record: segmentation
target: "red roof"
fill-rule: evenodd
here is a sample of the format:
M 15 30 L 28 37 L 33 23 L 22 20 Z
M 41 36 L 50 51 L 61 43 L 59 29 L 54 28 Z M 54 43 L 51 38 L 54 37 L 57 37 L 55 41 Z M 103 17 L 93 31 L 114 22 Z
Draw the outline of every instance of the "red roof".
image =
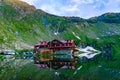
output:
M 52 41 L 46 42 L 48 41 L 41 41 L 37 44 L 34 45 L 37 46 L 47 46 L 49 42 L 50 42 Z M 74 43 L 74 40 L 57 40 L 64 44 L 70 44 Z
M 71 40 L 60 40 L 60 42 L 65 43 L 63 44 L 68 43 L 73 43 L 75 41 Z
M 39 45 L 47 45 L 48 42 L 44 41 L 39 43 L 41 44 Z
M 42 41 L 41 43 L 41 41 L 37 44 L 34 45 L 37 46 L 44 46 L 48 44 L 48 42 L 46 41 Z

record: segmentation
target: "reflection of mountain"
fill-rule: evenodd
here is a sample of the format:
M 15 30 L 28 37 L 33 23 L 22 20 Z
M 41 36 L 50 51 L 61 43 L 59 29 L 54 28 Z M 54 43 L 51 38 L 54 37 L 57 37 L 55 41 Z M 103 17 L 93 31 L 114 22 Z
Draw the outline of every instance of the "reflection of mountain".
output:
M 41 56 L 39 60 L 37 57 L 35 58 L 34 59 L 35 64 L 38 64 L 36 65 L 42 68 L 46 68 L 50 67 L 48 68 L 59 69 L 67 68 L 70 69 L 74 69 L 75 67 L 75 59 L 70 55 L 64 55 L 60 56 L 51 56 L 51 59 L 50 57 L 46 57 L 46 59 L 44 56 L 44 61 L 42 57 Z M 42 60 L 41 61 L 41 59 L 42 59 Z

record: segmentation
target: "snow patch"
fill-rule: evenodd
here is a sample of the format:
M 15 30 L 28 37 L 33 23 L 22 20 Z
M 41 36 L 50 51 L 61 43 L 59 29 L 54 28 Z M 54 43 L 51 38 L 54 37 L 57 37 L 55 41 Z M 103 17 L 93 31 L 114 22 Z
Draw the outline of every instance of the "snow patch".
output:
M 95 38 L 99 40 L 100 38 L 99 37 Z
M 95 52 L 99 51 L 95 49 L 92 47 L 88 46 L 85 48 L 79 48 L 78 50 L 85 53 Z
M 60 33 L 58 32 L 54 32 L 55 35 L 58 35 Z
M 78 49 L 80 51 L 84 53 L 78 55 L 79 58 L 86 57 L 88 59 L 90 59 L 94 57 L 95 55 L 100 54 L 100 51 L 97 50 L 92 47 L 88 46 L 86 48 L 82 48 Z
M 78 54 L 79 58 L 86 57 L 87 59 L 91 59 L 92 58 L 96 55 L 100 53 L 84 53 L 79 55 Z
M 74 33 L 76 32 L 72 32 L 74 36 L 80 40 L 82 39 Z
M 77 72 L 83 67 L 81 66 L 79 67 L 78 67 L 76 71 L 73 73 L 74 75 L 78 73 Z

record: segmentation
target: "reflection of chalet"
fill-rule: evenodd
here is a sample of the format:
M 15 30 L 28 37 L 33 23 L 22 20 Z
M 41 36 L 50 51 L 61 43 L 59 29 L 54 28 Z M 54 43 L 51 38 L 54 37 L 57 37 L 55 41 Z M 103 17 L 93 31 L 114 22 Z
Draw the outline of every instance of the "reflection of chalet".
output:
M 71 56 L 73 55 L 69 55 L 67 54 L 71 54 L 73 50 L 74 50 L 76 46 L 75 47 L 75 42 L 72 40 L 55 40 L 57 39 L 50 41 L 49 42 L 45 41 L 39 42 L 38 44 L 34 45 L 34 53 L 36 54 L 38 53 L 42 54 L 46 53 L 49 54 L 54 54 L 52 53 L 57 54 L 64 54 L 64 56 L 52 56 L 36 57 L 34 58 L 34 62 L 35 64 L 39 65 L 39 67 L 47 68 L 48 67 L 55 69 L 63 68 L 67 68 L 74 69 L 75 65 L 75 59 Z
M 38 58 L 40 59 L 39 60 L 43 62 L 44 61 L 53 60 L 53 56 L 42 56 Z
M 36 64 L 40 67 L 42 68 L 46 68 L 50 67 L 48 68 L 59 69 L 67 68 L 70 69 L 74 69 L 75 67 L 75 59 L 69 55 L 65 56 L 55 56 L 51 59 L 47 60 L 49 59 L 47 59 L 43 61 L 41 61 L 42 58 L 38 60 L 40 61 L 37 61 L 37 59 L 33 59 L 36 60 L 35 62 L 35 64 Z

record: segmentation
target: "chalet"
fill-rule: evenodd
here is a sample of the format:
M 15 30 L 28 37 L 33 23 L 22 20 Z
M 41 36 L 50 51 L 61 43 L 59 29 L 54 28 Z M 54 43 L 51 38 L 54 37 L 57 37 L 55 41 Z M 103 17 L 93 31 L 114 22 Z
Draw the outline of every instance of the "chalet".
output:
M 39 43 L 34 45 L 34 53 L 52 53 L 57 50 L 61 50 L 66 49 L 72 50 L 75 49 L 76 45 L 75 47 L 75 43 L 74 40 L 55 40 L 57 39 L 50 41 L 49 42 L 45 41 L 39 42 Z
M 47 42 L 47 41 L 38 42 L 40 43 L 34 45 L 34 53 L 37 54 L 45 54 L 43 53 L 51 54 L 71 54 L 71 55 L 67 55 L 67 56 L 66 58 L 65 55 L 64 56 L 64 57 L 62 56 L 45 56 L 47 57 L 43 56 L 45 57 L 40 56 L 40 57 L 35 56 L 34 60 L 34 64 L 40 65 L 38 66 L 42 68 L 47 68 L 47 67 L 55 69 L 64 68 L 74 69 L 75 65 L 75 59 L 72 57 L 72 53 L 73 51 L 76 47 L 74 40 L 55 40 L 57 39 L 50 41 Z
M 34 45 L 34 53 L 53 53 L 53 50 L 49 49 L 48 42 L 47 41 L 44 41 L 40 42 L 38 44 Z

